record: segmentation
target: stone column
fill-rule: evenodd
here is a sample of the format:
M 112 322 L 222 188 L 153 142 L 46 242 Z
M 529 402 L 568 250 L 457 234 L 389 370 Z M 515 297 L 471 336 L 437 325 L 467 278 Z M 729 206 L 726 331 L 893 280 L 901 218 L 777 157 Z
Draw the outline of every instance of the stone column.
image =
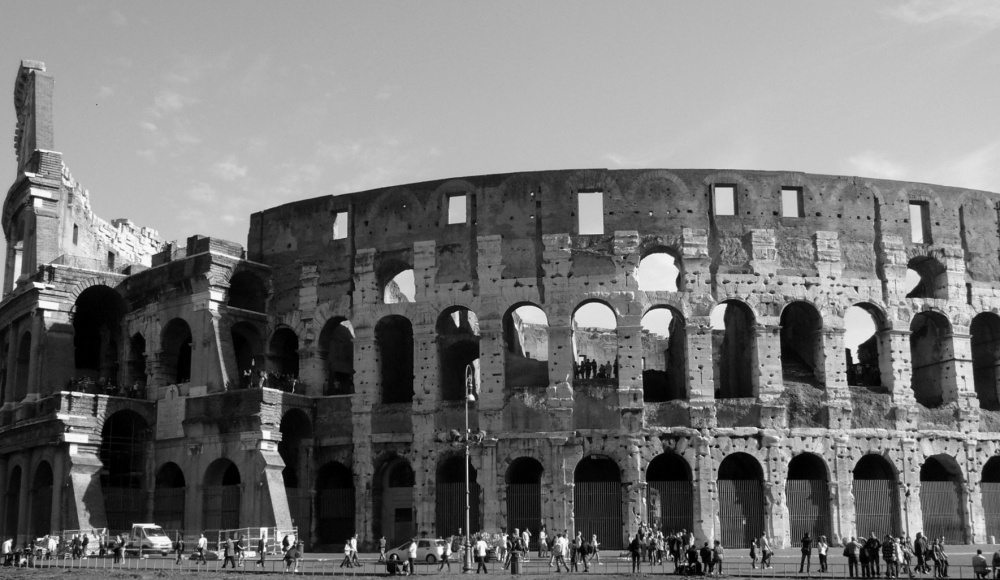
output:
M 851 400 L 846 371 L 847 367 L 844 343 L 845 330 L 841 328 L 824 328 L 820 334 L 821 347 L 819 360 L 825 385 L 824 399 L 828 410 L 828 429 L 850 429 L 853 409 Z
M 966 332 L 958 332 L 957 327 L 950 336 L 946 337 L 946 342 L 950 344 L 951 356 L 953 365 L 942 382 L 943 398 L 945 403 L 957 400 L 959 411 L 960 430 L 964 433 L 979 431 L 979 405 L 978 398 L 975 388 L 971 342 L 971 335 Z
M 975 439 L 968 439 L 964 442 L 966 463 L 965 471 L 966 475 L 962 485 L 965 504 L 965 515 L 966 533 L 968 541 L 973 544 L 982 544 L 988 542 L 986 534 L 986 526 L 981 485 L 982 462 L 977 451 L 979 441 Z
M 916 440 L 911 438 L 903 438 L 900 443 L 901 456 L 900 465 L 900 479 L 899 483 L 900 503 L 903 510 L 902 531 L 914 538 L 917 531 L 923 530 L 922 511 L 920 500 L 921 483 L 919 478 L 921 462 Z
M 644 425 L 644 405 L 641 362 L 642 358 L 642 328 L 639 315 L 626 315 L 621 317 L 622 321 L 617 330 L 618 340 L 619 371 L 618 380 L 618 404 L 621 415 L 621 428 L 624 432 L 631 433 L 641 431 Z
M 911 404 L 916 402 L 910 387 L 912 372 L 910 348 L 910 338 L 911 332 L 907 330 L 886 330 L 879 333 L 879 363 L 882 379 L 882 385 L 892 393 L 894 403 Z
M 412 447 L 414 460 L 412 464 L 415 474 L 415 483 L 413 494 L 417 532 L 430 535 L 434 530 L 436 498 L 436 457 L 434 453 L 435 414 L 441 399 L 441 394 L 438 370 L 438 346 L 435 326 L 431 324 L 415 324 L 413 328 L 414 354 L 414 396 L 412 404 Z
M 711 455 L 711 447 L 714 441 L 710 436 L 696 435 L 692 441 L 696 449 L 696 461 L 694 467 L 693 483 L 694 489 L 694 527 L 693 532 L 696 538 L 703 538 L 711 543 L 715 538 L 715 531 L 720 528 L 718 516 L 719 508 L 716 495 L 716 472 L 714 462 Z
M 480 376 L 479 397 L 478 406 L 480 427 L 486 431 L 490 437 L 494 437 L 503 430 L 502 411 L 504 404 L 505 371 L 504 366 L 504 348 L 501 321 L 495 318 L 480 319 L 480 340 L 479 344 Z
M 832 525 L 834 535 L 842 539 L 853 536 L 856 529 L 856 515 L 853 491 L 853 465 L 851 461 L 850 439 L 845 435 L 837 435 L 834 441 L 834 451 L 833 480 L 830 485 L 831 502 L 834 509 Z M 830 545 L 834 545 L 833 540 Z
M 500 504 L 498 486 L 489 484 L 489 482 L 497 482 L 502 480 L 502 476 L 497 471 L 497 439 L 490 435 L 478 449 L 480 464 L 478 471 L 478 482 L 480 482 L 481 495 L 480 499 L 481 503 L 482 525 L 484 530 L 498 530 L 502 508 Z
M 691 427 L 699 429 L 711 429 L 717 427 L 715 408 L 715 388 L 712 335 L 710 317 L 706 316 L 693 316 L 686 319 L 685 330 L 688 380 L 687 391 L 690 403 L 690 413 Z
M 31 471 L 30 467 L 31 462 L 27 461 L 25 467 L 22 471 L 22 477 L 19 498 L 19 511 L 16 541 L 16 545 L 24 546 L 30 533 L 30 491 L 33 483 L 30 479 Z
M 42 346 L 43 342 L 44 322 L 44 311 L 40 310 L 35 310 L 32 314 L 30 326 L 31 326 L 31 338 L 30 357 L 26 400 L 35 400 L 39 398 L 42 369 L 44 364 Z M 27 533 L 27 527 L 24 532 Z
M 370 546 L 375 539 L 373 535 L 373 523 L 378 514 L 373 514 L 373 500 L 372 493 L 374 475 L 371 418 L 373 405 L 378 396 L 378 373 L 376 363 L 376 351 L 373 328 L 369 325 L 357 325 L 355 329 L 355 393 L 351 398 L 352 442 L 353 473 L 355 500 L 355 529 L 359 537 L 359 545 Z
M 547 403 L 554 431 L 568 431 L 573 429 L 573 393 L 572 382 L 573 378 L 572 365 L 573 357 L 572 328 L 568 326 L 548 326 L 548 337 L 549 359 L 548 365 L 549 373 L 549 386 L 547 390 Z
M 759 324 L 754 327 L 756 350 L 755 388 L 757 392 L 760 409 L 760 427 L 767 429 L 782 429 L 787 427 L 787 407 L 782 403 L 778 403 L 778 399 L 782 393 L 784 387 L 782 378 L 780 338 L 781 326 Z
M 784 475 L 787 473 L 787 465 L 789 458 L 780 445 L 782 438 L 773 432 L 761 435 L 761 443 L 766 450 L 764 489 L 768 507 L 768 514 L 770 534 L 781 547 L 790 545 L 790 526 Z
M 645 522 L 649 521 L 646 499 L 647 483 L 645 477 L 645 466 L 642 461 L 642 454 L 639 447 L 645 443 L 642 439 L 633 438 L 629 440 L 628 449 L 629 453 L 623 471 L 623 481 L 625 485 L 623 512 L 624 521 L 629 537 L 633 537 L 638 531 L 638 518 Z

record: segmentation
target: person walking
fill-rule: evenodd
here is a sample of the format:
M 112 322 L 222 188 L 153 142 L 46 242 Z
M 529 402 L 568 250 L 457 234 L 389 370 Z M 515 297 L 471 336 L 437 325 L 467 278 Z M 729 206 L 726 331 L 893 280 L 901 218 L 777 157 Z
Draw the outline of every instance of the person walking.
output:
M 706 576 L 711 576 L 713 571 L 713 553 L 707 541 L 706 541 L 700 550 L 700 556 L 702 564 L 702 573 Z
M 183 539 L 180 533 L 178 532 L 173 546 L 175 555 L 175 565 L 179 565 L 181 564 L 185 547 Z
M 600 561 L 600 554 L 599 547 L 600 545 L 596 534 L 592 534 L 590 542 L 593 551 L 592 562 L 594 562 L 598 565 L 604 565 Z
M 416 538 L 412 538 L 410 543 L 408 546 L 408 560 L 410 567 L 411 573 L 416 573 L 415 566 L 417 555 L 418 544 Z
M 228 564 L 232 564 L 232 568 L 236 569 L 235 552 L 235 548 L 233 538 L 230 536 L 226 538 L 223 547 L 223 552 L 224 558 L 223 563 L 220 569 L 225 569 Z
M 443 547 L 442 558 L 441 563 L 438 570 L 440 572 L 447 565 L 450 574 L 451 571 L 450 564 L 452 553 L 452 543 L 455 537 L 449 537 L 445 542 Z
M 749 555 L 751 559 L 752 569 L 757 569 L 758 555 L 757 539 L 753 538 L 750 542 L 749 551 Z
M 547 535 L 544 527 L 542 527 L 539 532 L 538 537 L 538 557 L 543 559 L 546 555 L 547 541 Z
M 916 557 L 916 571 L 920 573 L 926 573 L 930 570 L 926 563 L 926 561 L 928 548 L 926 540 L 921 531 L 917 533 L 913 543 L 913 552 Z
M 713 551 L 713 565 L 715 576 L 721 576 L 723 572 L 724 549 L 719 540 L 715 540 Z
M 351 544 L 350 538 L 345 540 L 343 552 L 344 554 L 344 558 L 341 563 L 339 567 L 344 568 L 345 566 L 349 568 L 353 568 Z
M 803 568 L 807 574 L 810 572 L 811 564 L 812 544 L 812 540 L 809 532 L 806 532 L 801 540 L 801 554 L 799 574 L 803 574 Z
M 943 536 L 937 540 L 934 550 L 933 550 L 937 567 L 940 569 L 940 578 L 948 578 L 948 557 L 945 548 L 945 540 Z
M 759 546 L 761 553 L 761 569 L 772 569 L 771 562 L 771 558 L 773 554 L 768 538 L 766 534 L 762 534 L 760 539 Z
M 578 531 L 576 535 L 573 539 L 570 545 L 570 565 L 573 572 L 578 572 L 578 564 L 579 550 L 582 543 L 582 532 Z
M 898 541 L 899 551 L 899 564 L 901 567 L 900 573 L 905 571 L 909 578 L 915 578 L 911 565 L 912 556 L 911 543 L 908 538 L 899 537 Z
M 847 559 L 848 565 L 848 572 L 849 578 L 857 578 L 858 568 L 857 545 L 855 537 L 851 537 L 850 540 L 845 543 L 843 555 Z
M 632 573 L 640 573 L 641 569 L 640 563 L 642 544 L 641 535 L 637 532 L 635 536 L 629 544 L 628 549 L 632 564 Z
M 475 545 L 475 553 L 477 565 L 476 575 L 478 575 L 481 571 L 485 574 L 489 573 L 485 563 L 488 547 L 482 537 L 479 537 Z
M 817 543 L 817 550 L 819 561 L 820 572 L 823 573 L 827 572 L 827 558 L 829 546 L 825 535 L 821 535 Z
M 197 547 L 199 560 L 199 564 L 207 565 L 207 561 L 205 557 L 206 552 L 208 543 L 207 539 L 203 533 L 202 533 L 197 543 Z
M 386 562 L 386 547 L 387 543 L 384 535 L 379 538 L 379 562 Z
M 565 553 L 568 548 L 568 540 L 561 534 L 557 534 L 556 539 L 552 547 L 552 556 L 555 560 L 555 565 L 557 574 L 560 573 L 560 566 L 565 567 L 567 574 L 570 570 L 565 560 Z
M 265 537 L 262 533 L 259 537 L 257 545 L 258 560 L 255 564 L 255 569 L 258 565 L 263 571 L 265 567 L 266 546 L 266 542 Z

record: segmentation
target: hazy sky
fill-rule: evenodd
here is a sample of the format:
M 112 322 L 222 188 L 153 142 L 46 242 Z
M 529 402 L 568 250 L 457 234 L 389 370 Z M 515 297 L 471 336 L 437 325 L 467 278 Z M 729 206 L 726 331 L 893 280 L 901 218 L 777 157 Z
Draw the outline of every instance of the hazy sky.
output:
M 104 218 L 128 217 L 174 240 L 201 232 L 246 243 L 249 213 L 295 200 L 448 176 L 558 168 L 722 168 L 802 171 L 918 180 L 999 191 L 1000 183 L 1000 2 L 935 1 L 639 2 L 459 2 L 0 2 L 0 92 L 0 131 L 13 144 L 13 83 L 20 58 L 42 60 L 55 78 L 56 145 L 76 178 L 90 190 L 93 208 Z M 16 162 L 12 145 L 0 155 L 0 175 L 13 180 Z

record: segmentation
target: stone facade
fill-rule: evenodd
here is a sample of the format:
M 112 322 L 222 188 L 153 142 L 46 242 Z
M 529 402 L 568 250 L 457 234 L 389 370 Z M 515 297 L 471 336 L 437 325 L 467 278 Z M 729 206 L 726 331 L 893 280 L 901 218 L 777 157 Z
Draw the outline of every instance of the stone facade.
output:
M 925 184 L 787 172 L 694 170 L 552 171 L 467 177 L 294 202 L 252 214 L 247 246 L 195 235 L 185 245 L 161 243 L 152 230 L 97 218 L 55 151 L 51 123 L 52 80 L 41 63 L 23 62 L 16 87 L 19 173 L 4 202 L 3 225 L 9 249 L 0 314 L 2 407 L 0 411 L 0 523 L 18 541 L 54 530 L 118 526 L 132 518 L 188 530 L 294 525 L 313 546 L 337 544 L 356 531 L 362 541 L 454 534 L 464 523 L 464 434 L 469 423 L 474 528 L 582 529 L 613 548 L 644 521 L 743 548 L 746 537 L 766 532 L 779 545 L 794 544 L 805 529 L 839 539 L 868 532 L 929 533 L 965 543 L 1000 535 L 1000 316 L 1000 194 Z M 637 275 L 644 259 L 667 254 L 677 269 L 676 290 L 650 290 Z M 854 306 L 869 315 L 875 332 L 862 357 L 845 353 L 846 316 Z M 619 364 L 608 376 L 583 378 L 573 369 L 581 354 Z M 578 311 L 595 304 L 613 313 L 614 329 L 595 329 Z M 646 329 L 643 316 L 660 307 L 671 312 L 669 336 Z M 601 223 L 581 223 L 580 194 L 603 200 Z M 464 197 L 465 220 L 448 210 Z

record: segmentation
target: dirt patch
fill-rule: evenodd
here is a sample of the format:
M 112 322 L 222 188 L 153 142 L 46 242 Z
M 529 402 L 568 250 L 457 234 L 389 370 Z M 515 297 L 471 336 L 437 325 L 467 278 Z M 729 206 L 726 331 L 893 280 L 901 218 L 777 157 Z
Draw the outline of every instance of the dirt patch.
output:
M 853 410 L 851 422 L 853 428 L 868 428 L 891 429 L 895 427 L 895 414 L 892 404 L 892 396 L 880 387 L 869 387 L 849 386 Z
M 980 416 L 980 431 L 992 432 L 996 432 L 1000 431 L 1000 411 L 993 411 L 982 409 L 979 410 Z
M 825 427 L 827 422 L 823 397 L 824 393 L 823 389 L 815 385 L 802 382 L 791 382 L 786 380 L 782 394 L 779 399 L 787 406 L 788 427 Z
M 957 414 L 958 408 L 957 403 L 949 403 L 949 404 L 934 408 L 928 408 L 919 404 L 917 405 L 918 415 L 918 429 L 923 430 L 957 430 L 958 426 Z

